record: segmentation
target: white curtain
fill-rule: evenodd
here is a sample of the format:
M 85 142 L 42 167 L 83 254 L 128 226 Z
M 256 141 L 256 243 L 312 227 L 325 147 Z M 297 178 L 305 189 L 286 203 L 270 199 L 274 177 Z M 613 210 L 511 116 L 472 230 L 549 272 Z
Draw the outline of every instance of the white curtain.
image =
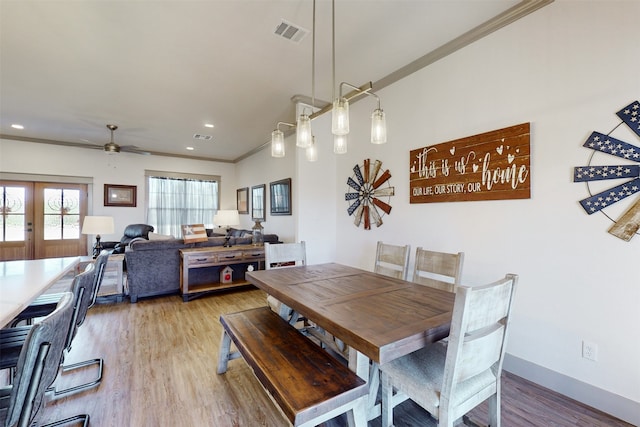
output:
M 149 199 L 147 217 L 147 222 L 155 227 L 155 232 L 180 238 L 182 235 L 181 224 L 203 224 L 208 228 L 213 228 L 213 217 L 218 208 L 218 181 L 210 181 L 156 177 L 148 177 L 148 183 Z

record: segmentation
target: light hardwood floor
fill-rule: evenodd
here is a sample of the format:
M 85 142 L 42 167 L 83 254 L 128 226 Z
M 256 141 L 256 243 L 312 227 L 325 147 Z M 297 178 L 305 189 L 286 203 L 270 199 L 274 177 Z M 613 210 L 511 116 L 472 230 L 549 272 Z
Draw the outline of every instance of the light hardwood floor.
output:
M 85 322 L 80 328 L 66 363 L 102 356 L 105 362 L 104 380 L 98 388 L 49 403 L 41 411 L 41 421 L 48 422 L 79 413 L 90 413 L 92 426 L 116 427 L 203 426 L 287 426 L 286 421 L 242 360 L 231 361 L 228 372 L 223 375 L 215 374 L 221 329 L 218 318 L 221 313 L 243 310 L 267 304 L 265 294 L 258 289 L 203 297 L 184 304 L 178 295 L 140 301 L 136 304 L 125 303 L 97 305 L 90 310 Z M 503 426 L 631 426 L 620 421 L 512 375 L 506 375 L 503 381 Z M 435 420 L 408 400 L 395 410 L 395 426 L 436 426 Z M 485 408 L 481 406 L 470 414 L 475 422 L 486 423 Z M 61 382 L 74 382 L 92 372 L 65 375 Z M 345 426 L 343 417 L 326 423 L 326 427 Z M 379 418 L 369 423 L 371 427 L 380 426 Z

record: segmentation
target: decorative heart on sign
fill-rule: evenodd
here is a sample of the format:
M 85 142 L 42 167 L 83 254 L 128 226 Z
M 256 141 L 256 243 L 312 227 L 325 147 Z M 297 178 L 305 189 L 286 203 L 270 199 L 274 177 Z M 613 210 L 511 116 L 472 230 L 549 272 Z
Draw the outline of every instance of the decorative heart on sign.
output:
M 513 154 L 509 154 L 507 155 L 508 163 L 510 164 L 512 163 L 515 157 Z
M 503 152 L 503 145 L 501 145 L 497 147 L 496 150 L 498 153 L 499 154 L 501 155 Z
M 454 156 L 455 151 L 455 147 L 453 147 L 449 150 L 452 156 L 453 154 Z

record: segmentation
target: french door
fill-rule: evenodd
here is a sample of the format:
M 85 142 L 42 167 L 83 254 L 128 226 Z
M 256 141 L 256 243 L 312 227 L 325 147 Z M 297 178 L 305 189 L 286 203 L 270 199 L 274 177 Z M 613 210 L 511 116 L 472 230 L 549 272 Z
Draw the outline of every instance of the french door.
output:
M 87 185 L 39 182 L 0 181 L 0 261 L 86 255 L 86 240 L 81 233 L 80 225 L 87 211 Z

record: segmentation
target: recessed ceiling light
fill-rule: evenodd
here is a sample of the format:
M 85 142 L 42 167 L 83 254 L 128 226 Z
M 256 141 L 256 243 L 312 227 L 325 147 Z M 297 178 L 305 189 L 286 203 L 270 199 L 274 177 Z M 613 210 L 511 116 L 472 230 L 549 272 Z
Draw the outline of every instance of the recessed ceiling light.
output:
M 185 148 L 187 149 L 185 150 L 193 151 L 194 149 L 194 147 L 189 146 Z
M 206 123 L 204 126 L 208 128 L 214 128 L 214 125 L 209 123 Z
M 19 124 L 12 124 L 11 127 L 15 129 L 20 129 L 20 130 L 24 129 L 24 126 Z

